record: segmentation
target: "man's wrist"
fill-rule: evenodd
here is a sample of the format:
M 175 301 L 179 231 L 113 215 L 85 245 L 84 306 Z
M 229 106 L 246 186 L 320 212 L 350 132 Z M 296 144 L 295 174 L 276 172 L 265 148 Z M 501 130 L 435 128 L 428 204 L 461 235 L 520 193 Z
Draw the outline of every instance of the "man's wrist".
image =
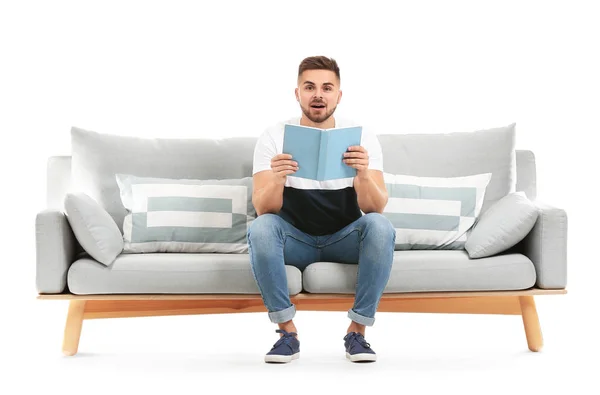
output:
M 357 172 L 356 178 L 361 181 L 366 181 L 370 179 L 370 176 L 369 172 L 365 170 L 364 172 Z

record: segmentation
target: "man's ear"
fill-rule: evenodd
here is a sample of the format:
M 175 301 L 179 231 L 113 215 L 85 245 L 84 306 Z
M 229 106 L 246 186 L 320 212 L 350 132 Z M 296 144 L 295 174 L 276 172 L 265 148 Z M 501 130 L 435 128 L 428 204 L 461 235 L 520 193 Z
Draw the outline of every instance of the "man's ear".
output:
M 340 89 L 337 102 L 338 105 L 340 103 L 342 96 L 342 92 Z
M 298 88 L 295 88 L 295 92 L 296 100 L 299 101 Z

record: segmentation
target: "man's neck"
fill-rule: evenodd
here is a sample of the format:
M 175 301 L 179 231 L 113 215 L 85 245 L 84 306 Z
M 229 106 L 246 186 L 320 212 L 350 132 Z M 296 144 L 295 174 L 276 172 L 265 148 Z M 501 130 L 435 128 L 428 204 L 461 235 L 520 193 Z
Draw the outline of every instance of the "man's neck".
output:
M 313 127 L 323 129 L 335 128 L 335 120 L 333 116 L 330 116 L 328 119 L 321 123 L 316 123 L 307 118 L 304 114 L 303 114 L 300 121 L 300 125 L 305 126 Z

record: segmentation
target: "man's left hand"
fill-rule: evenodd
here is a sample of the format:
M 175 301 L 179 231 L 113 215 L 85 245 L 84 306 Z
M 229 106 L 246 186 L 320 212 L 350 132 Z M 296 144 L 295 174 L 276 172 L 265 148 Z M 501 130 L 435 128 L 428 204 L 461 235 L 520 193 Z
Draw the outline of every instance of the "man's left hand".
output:
M 351 146 L 348 148 L 348 152 L 344 153 L 344 157 L 343 162 L 347 165 L 356 169 L 357 171 L 357 177 L 362 178 L 366 178 L 368 174 L 369 157 L 367 151 L 364 147 L 360 146 Z

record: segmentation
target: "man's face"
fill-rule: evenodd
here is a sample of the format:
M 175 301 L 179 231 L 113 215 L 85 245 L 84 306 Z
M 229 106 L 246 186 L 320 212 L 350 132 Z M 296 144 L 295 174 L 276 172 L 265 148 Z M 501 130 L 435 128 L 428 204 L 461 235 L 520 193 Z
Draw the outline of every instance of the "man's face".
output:
M 342 94 L 336 74 L 332 71 L 328 70 L 306 70 L 300 75 L 298 86 L 295 91 L 298 102 L 299 101 L 302 111 L 306 117 L 315 123 L 321 123 L 327 120 L 334 112 L 341 99 Z

